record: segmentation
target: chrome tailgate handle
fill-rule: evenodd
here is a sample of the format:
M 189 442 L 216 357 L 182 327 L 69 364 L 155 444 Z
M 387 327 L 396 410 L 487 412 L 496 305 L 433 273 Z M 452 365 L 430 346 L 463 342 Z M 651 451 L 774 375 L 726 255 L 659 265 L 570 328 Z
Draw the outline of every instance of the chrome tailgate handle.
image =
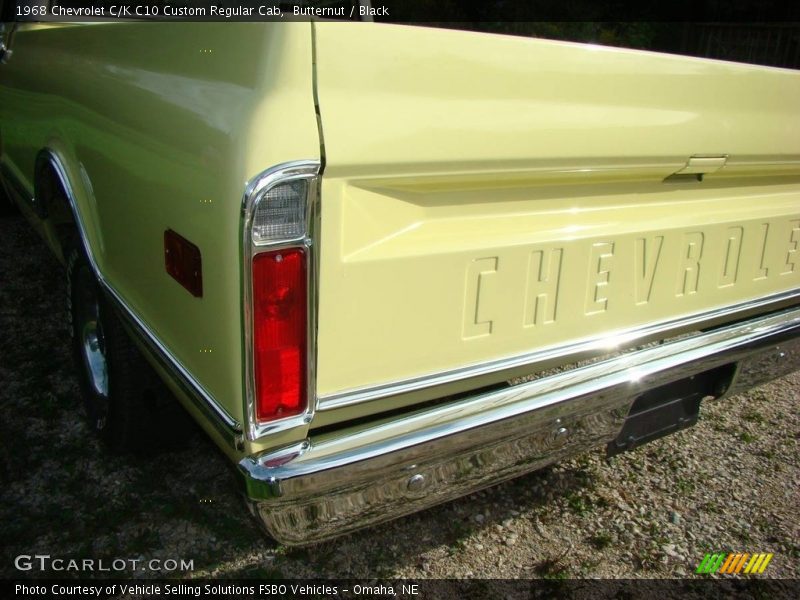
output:
M 674 182 L 691 180 L 702 181 L 704 175 L 716 172 L 723 168 L 727 162 L 728 155 L 692 155 L 683 167 L 671 175 L 664 179 L 664 182 Z

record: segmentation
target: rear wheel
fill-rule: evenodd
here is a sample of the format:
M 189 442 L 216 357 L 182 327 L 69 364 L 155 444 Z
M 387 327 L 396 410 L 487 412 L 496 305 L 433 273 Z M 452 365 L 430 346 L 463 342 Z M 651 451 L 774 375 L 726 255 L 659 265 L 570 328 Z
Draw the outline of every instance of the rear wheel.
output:
M 116 313 L 101 288 L 79 243 L 70 243 L 65 250 L 67 262 L 67 299 L 71 322 L 72 348 L 84 399 L 89 424 L 107 446 L 115 452 L 147 451 L 168 446 L 183 438 L 188 430 L 187 417 L 129 337 Z

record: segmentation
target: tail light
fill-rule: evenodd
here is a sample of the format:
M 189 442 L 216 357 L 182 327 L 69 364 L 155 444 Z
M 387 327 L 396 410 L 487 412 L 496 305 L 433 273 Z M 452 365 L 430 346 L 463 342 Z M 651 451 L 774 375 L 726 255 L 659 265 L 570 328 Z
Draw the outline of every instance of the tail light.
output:
M 252 264 L 253 317 L 253 353 L 255 384 L 255 406 L 256 420 L 260 422 L 278 419 L 303 413 L 307 406 L 306 388 L 307 374 L 307 311 L 306 252 L 299 247 L 255 254 Z
M 254 440 L 270 432 L 307 422 L 311 409 L 309 396 L 310 384 L 313 335 L 309 335 L 313 324 L 312 305 L 314 279 L 308 275 L 312 272 L 312 233 L 310 227 L 318 164 L 311 161 L 285 164 L 264 172 L 249 184 L 244 200 L 243 230 L 245 281 L 245 319 L 246 377 L 245 381 L 249 437 Z

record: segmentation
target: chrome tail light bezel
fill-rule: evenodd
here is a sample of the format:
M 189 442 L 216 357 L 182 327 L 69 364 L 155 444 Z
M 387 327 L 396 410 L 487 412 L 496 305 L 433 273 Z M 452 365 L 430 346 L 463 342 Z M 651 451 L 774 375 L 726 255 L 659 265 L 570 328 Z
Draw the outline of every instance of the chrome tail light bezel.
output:
M 306 426 L 311 422 L 316 408 L 316 337 L 318 240 L 319 216 L 318 204 L 320 163 L 314 160 L 302 160 L 279 164 L 260 173 L 247 184 L 243 199 L 241 225 L 242 257 L 242 297 L 244 396 L 245 434 L 251 442 L 268 435 L 294 428 Z M 299 247 L 305 250 L 306 266 L 307 319 L 306 336 L 306 410 L 301 414 L 259 423 L 256 413 L 256 397 L 254 341 L 253 260 L 259 253 Z M 295 237 L 256 242 L 253 238 L 253 221 L 259 203 L 266 200 L 273 189 L 299 180 L 306 180 L 305 228 Z

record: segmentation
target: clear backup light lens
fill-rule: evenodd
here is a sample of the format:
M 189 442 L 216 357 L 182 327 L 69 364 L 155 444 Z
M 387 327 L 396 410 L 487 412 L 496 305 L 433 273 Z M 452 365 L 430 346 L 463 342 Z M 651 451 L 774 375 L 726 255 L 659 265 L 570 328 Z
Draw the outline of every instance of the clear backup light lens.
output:
M 270 190 L 260 198 L 254 212 L 252 227 L 252 239 L 254 244 L 260 244 L 302 238 L 306 232 L 306 209 L 308 185 L 307 180 L 299 179 L 278 185 Z

